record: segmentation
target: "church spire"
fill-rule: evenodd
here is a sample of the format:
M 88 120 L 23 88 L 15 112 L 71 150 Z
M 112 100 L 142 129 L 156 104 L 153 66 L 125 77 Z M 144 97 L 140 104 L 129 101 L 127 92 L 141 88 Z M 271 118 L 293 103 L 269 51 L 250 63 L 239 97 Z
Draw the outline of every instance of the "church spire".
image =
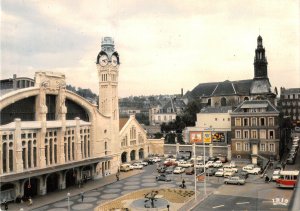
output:
M 254 66 L 254 77 L 255 79 L 264 78 L 268 78 L 267 69 L 267 65 L 268 65 L 266 56 L 265 55 L 265 50 L 263 46 L 263 41 L 261 36 L 259 35 L 257 39 L 257 47 L 255 51 Z

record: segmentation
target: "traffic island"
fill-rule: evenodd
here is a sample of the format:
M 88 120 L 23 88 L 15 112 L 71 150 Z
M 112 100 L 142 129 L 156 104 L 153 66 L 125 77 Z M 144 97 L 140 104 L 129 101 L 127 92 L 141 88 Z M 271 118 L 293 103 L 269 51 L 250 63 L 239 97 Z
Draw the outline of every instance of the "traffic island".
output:
M 167 211 L 170 210 L 178 210 L 188 202 L 194 197 L 194 191 L 188 190 L 164 188 L 166 189 L 148 188 L 133 192 L 103 204 L 94 209 L 95 211 L 120 210 L 134 211 L 151 210 Z

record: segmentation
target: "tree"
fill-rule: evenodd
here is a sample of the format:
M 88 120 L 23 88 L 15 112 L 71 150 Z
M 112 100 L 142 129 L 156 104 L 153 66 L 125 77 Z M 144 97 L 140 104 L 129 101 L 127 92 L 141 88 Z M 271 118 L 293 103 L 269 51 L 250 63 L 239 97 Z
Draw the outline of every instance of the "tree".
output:
M 195 100 L 193 101 L 188 103 L 188 104 L 182 115 L 182 120 L 185 124 L 185 126 L 195 126 L 195 123 L 197 119 L 197 113 L 199 113 L 202 107 L 200 101 Z

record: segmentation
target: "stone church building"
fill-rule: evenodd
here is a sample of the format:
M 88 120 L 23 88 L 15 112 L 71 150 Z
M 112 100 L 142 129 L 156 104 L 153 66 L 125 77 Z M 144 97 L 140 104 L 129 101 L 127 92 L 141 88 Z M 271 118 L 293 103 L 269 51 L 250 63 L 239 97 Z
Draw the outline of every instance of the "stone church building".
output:
M 246 100 L 257 100 L 261 99 L 265 100 L 269 100 L 271 103 L 276 104 L 275 100 L 276 94 L 272 92 L 270 82 L 268 76 L 267 64 L 268 66 L 265 50 L 263 46 L 263 41 L 261 36 L 258 36 L 257 41 L 257 47 L 255 51 L 254 64 L 254 78 L 250 79 L 235 81 L 231 81 L 227 80 L 222 82 L 218 82 L 202 83 L 195 87 L 192 91 L 188 91 L 185 95 L 184 98 L 188 101 L 199 99 L 204 106 L 218 107 L 221 106 L 236 106 L 240 103 Z

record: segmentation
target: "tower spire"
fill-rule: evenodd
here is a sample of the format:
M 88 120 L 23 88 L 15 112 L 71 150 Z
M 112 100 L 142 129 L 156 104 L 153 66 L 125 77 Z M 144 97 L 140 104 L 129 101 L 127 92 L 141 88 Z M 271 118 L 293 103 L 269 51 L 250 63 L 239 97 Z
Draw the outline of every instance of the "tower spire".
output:
M 268 78 L 267 70 L 267 66 L 268 64 L 267 59 L 265 55 L 265 50 L 263 46 L 263 40 L 260 34 L 257 39 L 257 47 L 255 51 L 254 66 L 254 78 Z

